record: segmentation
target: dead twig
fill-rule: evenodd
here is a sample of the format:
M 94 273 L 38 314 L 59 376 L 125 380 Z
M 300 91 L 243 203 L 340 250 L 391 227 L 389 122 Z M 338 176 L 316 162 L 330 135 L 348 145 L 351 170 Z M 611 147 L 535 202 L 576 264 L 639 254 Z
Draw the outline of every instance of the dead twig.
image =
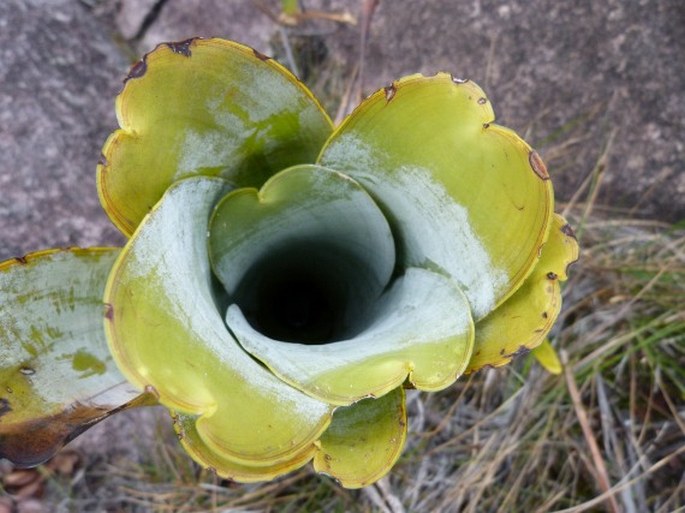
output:
M 602 492 L 606 493 L 611 487 L 607 470 L 599 448 L 590 426 L 586 411 L 582 403 L 579 392 L 572 373 L 572 369 L 568 364 L 568 356 L 566 352 L 562 350 L 561 357 L 567 386 L 577 418 L 580 424 L 586 441 L 589 447 L 599 486 Z M 621 513 L 618 504 L 613 494 L 607 497 L 607 504 L 609 509 L 614 513 Z

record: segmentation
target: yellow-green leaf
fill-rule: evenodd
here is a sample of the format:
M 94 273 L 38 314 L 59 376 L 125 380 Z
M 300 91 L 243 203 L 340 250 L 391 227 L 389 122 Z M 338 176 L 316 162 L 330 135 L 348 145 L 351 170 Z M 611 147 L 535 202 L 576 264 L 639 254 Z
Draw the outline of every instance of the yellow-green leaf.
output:
M 303 165 L 287 169 L 271 178 L 261 189 L 240 189 L 232 191 L 217 205 L 210 226 L 210 256 L 215 273 L 222 282 L 231 302 L 239 305 L 254 327 L 272 338 L 297 342 L 327 342 L 344 338 L 358 332 L 368 319 L 368 314 L 388 283 L 395 266 L 394 242 L 388 223 L 374 202 L 358 183 L 339 173 L 315 165 Z
M 313 464 L 316 471 L 331 476 L 346 488 L 360 488 L 371 484 L 385 475 L 396 462 L 400 455 L 406 438 L 407 424 L 404 392 L 402 388 L 398 388 L 379 399 L 365 399 L 350 406 L 337 409 L 334 414 L 332 424 L 320 439 L 320 449 L 315 454 Z
M 109 353 L 102 324 L 103 310 L 102 296 L 108 274 L 119 250 L 114 248 L 74 249 L 64 250 L 46 250 L 0 263 L 0 458 L 6 458 L 22 466 L 34 466 L 46 460 L 68 441 L 96 423 L 117 411 L 147 401 L 120 374 Z
M 349 339 L 313 346 L 269 339 L 252 328 L 236 306 L 229 307 L 227 323 L 244 348 L 267 365 L 276 375 L 312 396 L 339 405 L 347 405 L 366 397 L 379 397 L 402 385 L 406 380 L 420 390 L 433 391 L 445 388 L 454 382 L 464 370 L 469 360 L 473 345 L 473 324 L 466 299 L 453 281 L 439 274 L 413 267 L 396 280 L 369 313 L 371 321 L 366 329 Z
M 544 339 L 538 346 L 532 349 L 532 353 L 540 365 L 550 373 L 556 375 L 562 374 L 562 365 L 556 352 L 548 339 Z
M 223 320 L 223 312 L 216 295 L 207 252 L 207 226 L 211 209 L 227 188 L 225 182 L 218 178 L 194 177 L 175 183 L 141 224 L 121 253 L 110 276 L 105 295 L 110 313 L 106 325 L 106 332 L 111 349 L 122 372 L 141 389 L 151 386 L 159 393 L 160 402 L 172 410 L 199 417 L 195 425 L 204 443 L 220 456 L 246 465 L 271 466 L 291 460 L 314 443 L 330 421 L 332 407 L 309 397 L 280 381 L 244 352 L 228 331 Z
M 481 319 L 518 289 L 537 261 L 538 250 L 546 240 L 553 211 L 553 191 L 545 167 L 538 155 L 514 132 L 493 123 L 494 115 L 490 103 L 481 89 L 471 82 L 457 81 L 445 73 L 431 77 L 415 75 L 404 78 L 370 96 L 335 130 L 318 159 L 318 163 L 347 174 L 362 184 L 386 213 L 395 234 L 399 262 L 402 267 L 421 267 L 442 270 L 458 282 L 470 302 L 475 319 Z
M 194 175 L 222 176 L 236 186 L 260 186 L 274 173 L 292 165 L 314 161 L 321 147 L 331 131 L 331 121 L 309 90 L 281 65 L 246 46 L 220 39 L 191 39 L 184 42 L 161 44 L 133 67 L 116 102 L 117 116 L 121 129 L 114 132 L 106 142 L 98 169 L 98 188 L 102 204 L 112 221 L 128 236 L 174 181 Z
M 173 414 L 174 428 L 183 447 L 196 462 L 223 478 L 245 483 L 268 481 L 301 467 L 311 460 L 317 450 L 316 445 L 312 444 L 293 454 L 286 460 L 277 463 L 266 465 L 260 465 L 257 461 L 252 464 L 234 460 L 227 454 L 207 445 L 196 425 L 197 417 L 189 415 Z
M 578 245 L 570 227 L 561 216 L 555 215 L 547 244 L 543 246 L 540 258 L 533 272 L 517 292 L 487 317 L 476 323 L 476 334 L 473 355 L 466 372 L 471 372 L 486 366 L 501 366 L 509 363 L 514 356 L 527 352 L 541 343 L 550 331 L 560 311 L 561 305 L 561 291 L 559 282 L 567 279 L 567 267 L 578 258 Z

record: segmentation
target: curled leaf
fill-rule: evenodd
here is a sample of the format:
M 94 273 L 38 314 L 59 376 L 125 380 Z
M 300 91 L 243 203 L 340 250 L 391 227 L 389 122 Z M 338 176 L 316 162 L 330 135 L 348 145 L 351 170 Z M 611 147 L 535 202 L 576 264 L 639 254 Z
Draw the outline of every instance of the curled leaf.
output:
M 102 294 L 108 274 L 119 250 L 107 248 L 48 250 L 0 263 L 0 400 L 0 458 L 6 458 L 20 466 L 35 466 L 47 460 L 66 443 L 90 427 L 116 412 L 131 407 L 155 402 L 154 396 L 135 389 L 123 377 L 112 360 L 104 335 Z
M 331 121 L 309 90 L 281 65 L 238 43 L 219 39 L 192 39 L 178 43 L 161 44 L 134 67 L 115 103 L 120 129 L 114 132 L 105 144 L 98 170 L 98 190 L 103 207 L 117 227 L 126 235 L 131 235 L 142 219 L 159 200 L 170 185 L 179 179 L 198 175 L 223 177 L 236 187 L 259 186 L 277 171 L 296 164 L 312 162 L 331 130 Z
M 542 248 L 540 257 L 533 272 L 516 293 L 497 309 L 476 324 L 476 334 L 473 355 L 468 366 L 467 372 L 475 371 L 487 365 L 496 367 L 509 363 L 514 356 L 527 352 L 540 344 L 550 331 L 559 314 L 561 307 L 561 290 L 559 282 L 567 279 L 567 267 L 577 260 L 579 251 L 577 242 L 565 219 L 555 214 L 547 243 Z

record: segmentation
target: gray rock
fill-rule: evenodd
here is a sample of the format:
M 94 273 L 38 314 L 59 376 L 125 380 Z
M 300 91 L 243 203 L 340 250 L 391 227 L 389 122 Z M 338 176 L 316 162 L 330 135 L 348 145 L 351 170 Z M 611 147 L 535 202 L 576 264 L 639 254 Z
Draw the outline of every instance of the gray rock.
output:
M 137 36 L 143 27 L 144 22 L 146 18 L 151 12 L 158 0 L 120 0 L 118 3 L 115 21 L 118 28 L 122 36 L 126 39 L 132 39 Z
M 86 8 L 73 0 L 32 1 L 6 0 L 0 3 L 0 159 L 0 216 L 1 230 L 0 260 L 47 247 L 121 244 L 123 240 L 100 208 L 95 185 L 95 169 L 105 137 L 116 125 L 113 109 L 113 99 L 121 84 L 122 71 L 128 66 L 109 36 L 109 30 L 94 19 Z
M 559 2 L 552 0 L 533 0 L 453 2 L 449 0 L 426 2 L 382 2 L 372 26 L 372 41 L 367 67 L 375 87 L 404 74 L 419 71 L 430 74 L 442 68 L 483 85 L 493 103 L 500 122 L 524 134 L 546 159 L 561 198 L 569 198 L 595 166 L 613 131 L 615 135 L 608 149 L 601 201 L 610 207 L 620 207 L 636 214 L 674 220 L 685 217 L 685 141 L 685 10 L 680 0 L 580 2 Z
M 406 74 L 421 72 L 429 75 L 441 70 L 479 82 L 493 102 L 499 122 L 517 130 L 541 152 L 551 170 L 559 197 L 568 200 L 601 159 L 604 171 L 600 200 L 609 208 L 633 214 L 675 220 L 685 217 L 685 167 L 683 134 L 685 129 L 685 13 L 680 0 L 581 2 L 557 2 L 553 0 L 473 0 L 465 3 L 446 0 L 423 1 L 382 1 L 372 22 L 366 62 L 365 89 L 368 93 Z M 146 51 L 162 40 L 177 40 L 196 35 L 218 35 L 243 41 L 266 53 L 275 53 L 276 25 L 252 3 L 190 0 L 169 0 L 138 47 Z M 337 61 L 347 77 L 358 61 L 358 28 L 321 22 L 294 28 L 291 33 L 321 34 L 329 50 L 329 59 Z M 361 2 L 354 0 L 311 0 L 304 2 L 311 9 L 346 10 L 358 15 Z M 263 2 L 276 12 L 279 2 Z
M 220 37 L 236 40 L 264 52 L 269 48 L 268 41 L 274 29 L 274 25 L 269 18 L 258 10 L 252 2 L 240 2 L 220 0 L 189 0 L 177 1 L 169 0 L 160 10 L 158 18 L 149 28 L 137 48 L 143 52 L 151 51 L 159 42 L 184 40 L 195 36 Z

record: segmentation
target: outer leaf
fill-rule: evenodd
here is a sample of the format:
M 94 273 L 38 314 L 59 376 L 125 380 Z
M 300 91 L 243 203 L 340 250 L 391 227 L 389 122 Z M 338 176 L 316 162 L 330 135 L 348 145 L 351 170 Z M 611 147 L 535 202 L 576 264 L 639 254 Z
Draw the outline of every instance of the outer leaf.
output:
M 544 165 L 537 154 L 513 132 L 492 123 L 494 116 L 491 106 L 481 89 L 471 82 L 455 81 L 445 73 L 428 78 L 418 75 L 409 76 L 370 96 L 338 127 L 325 146 L 318 160 L 320 164 L 343 172 L 361 183 L 379 203 L 386 213 L 396 236 L 400 264 L 405 268 L 413 266 L 442 269 L 458 282 L 469 300 L 476 319 L 482 318 L 514 292 L 534 267 L 539 249 L 546 239 L 553 210 L 552 187 Z
M 538 346 L 532 349 L 532 353 L 542 367 L 550 373 L 556 375 L 562 374 L 562 366 L 560 360 L 550 342 L 548 339 L 544 339 Z
M 271 466 L 292 460 L 315 441 L 330 422 L 331 407 L 313 399 L 281 382 L 245 353 L 227 331 L 213 295 L 212 276 L 208 260 L 206 239 L 208 218 L 212 207 L 225 190 L 225 183 L 221 179 L 198 177 L 176 182 L 144 221 L 123 250 L 111 274 L 104 297 L 110 307 L 106 330 L 111 349 L 122 372 L 141 389 L 151 385 L 157 390 L 161 403 L 175 411 L 199 416 L 197 429 L 204 442 L 222 458 L 253 466 Z
M 314 457 L 313 465 L 316 471 L 329 475 L 348 488 L 361 488 L 379 479 L 390 470 L 400 456 L 406 437 L 407 426 L 404 389 L 398 388 L 379 399 L 366 399 L 348 407 L 338 408 L 334 413 L 332 423 L 315 445 L 296 455 L 289 461 L 270 466 L 250 466 L 240 464 L 219 454 L 206 444 L 196 428 L 194 416 L 174 415 L 174 426 L 182 445 L 196 461 L 215 472 L 221 477 L 242 482 L 253 482 L 269 480 L 301 467 Z
M 133 67 L 116 104 L 120 129 L 112 134 L 103 147 L 103 158 L 98 168 L 98 188 L 102 204 L 112 220 L 128 236 L 174 181 L 193 175 L 222 176 L 236 186 L 259 186 L 275 172 L 296 164 L 313 162 L 331 130 L 331 122 L 314 97 L 290 72 L 274 61 L 243 45 L 219 39 L 193 39 L 182 42 L 162 44 Z
M 312 396 L 334 404 L 348 405 L 364 397 L 380 397 L 401 385 L 406 379 L 417 388 L 423 390 L 439 390 L 453 383 L 464 370 L 471 355 L 473 340 L 473 325 L 467 301 L 454 282 L 443 276 L 426 270 L 413 268 L 395 282 L 371 313 L 372 323 L 368 328 L 351 339 L 315 346 L 275 341 L 252 329 L 235 305 L 228 309 L 227 323 L 244 348 L 267 365 L 276 375 Z
M 466 372 L 472 372 L 487 365 L 497 367 L 509 363 L 514 356 L 524 353 L 537 346 L 545 339 L 559 314 L 561 306 L 561 292 L 559 282 L 567 279 L 567 267 L 578 259 L 579 250 L 577 242 L 570 227 L 561 216 L 555 214 L 548 241 L 542 249 L 540 258 L 533 272 L 519 290 L 509 299 L 487 317 L 476 324 L 476 336 L 473 354 Z
M 64 444 L 91 426 L 115 412 L 128 407 L 141 404 L 151 399 L 142 395 L 127 383 L 112 361 L 105 339 L 102 325 L 103 305 L 101 299 L 108 273 L 119 250 L 102 248 L 87 249 L 48 250 L 0 263 L 0 400 L 0 458 L 7 458 L 21 466 L 33 466 L 47 460 Z
M 302 305 L 300 316 L 313 317 L 306 323 L 314 325 L 313 329 L 291 329 L 277 325 L 266 331 L 279 340 L 316 334 L 318 340 L 358 332 L 358 325 L 366 322 L 369 311 L 389 281 L 395 265 L 394 243 L 389 226 L 381 211 L 359 184 L 339 173 L 313 165 L 292 167 L 274 176 L 260 189 L 241 189 L 231 192 L 218 204 L 210 225 L 210 253 L 214 269 L 233 302 L 238 301 L 251 322 L 260 324 L 259 311 L 266 309 L 254 298 L 263 287 L 286 276 L 307 276 L 327 289 L 331 302 L 325 309 L 334 311 L 314 315 L 315 305 Z M 292 307 L 294 290 L 282 308 Z M 248 284 L 238 290 L 243 279 Z M 307 341 L 298 337 L 297 342 Z
M 330 475 L 347 488 L 361 488 L 378 480 L 390 470 L 400 456 L 406 438 L 407 424 L 404 389 L 398 388 L 379 399 L 366 399 L 347 407 L 340 408 L 335 411 L 331 425 L 321 438 L 319 451 L 315 454 L 313 463 L 316 471 Z
M 267 466 L 254 466 L 238 462 L 228 457 L 225 453 L 216 451 L 213 447 L 207 445 L 197 427 L 195 416 L 176 414 L 174 418 L 174 428 L 183 447 L 196 462 L 213 471 L 220 477 L 246 483 L 272 480 L 277 477 L 301 467 L 311 460 L 317 450 L 316 445 L 311 445 L 294 454 L 287 460 Z

